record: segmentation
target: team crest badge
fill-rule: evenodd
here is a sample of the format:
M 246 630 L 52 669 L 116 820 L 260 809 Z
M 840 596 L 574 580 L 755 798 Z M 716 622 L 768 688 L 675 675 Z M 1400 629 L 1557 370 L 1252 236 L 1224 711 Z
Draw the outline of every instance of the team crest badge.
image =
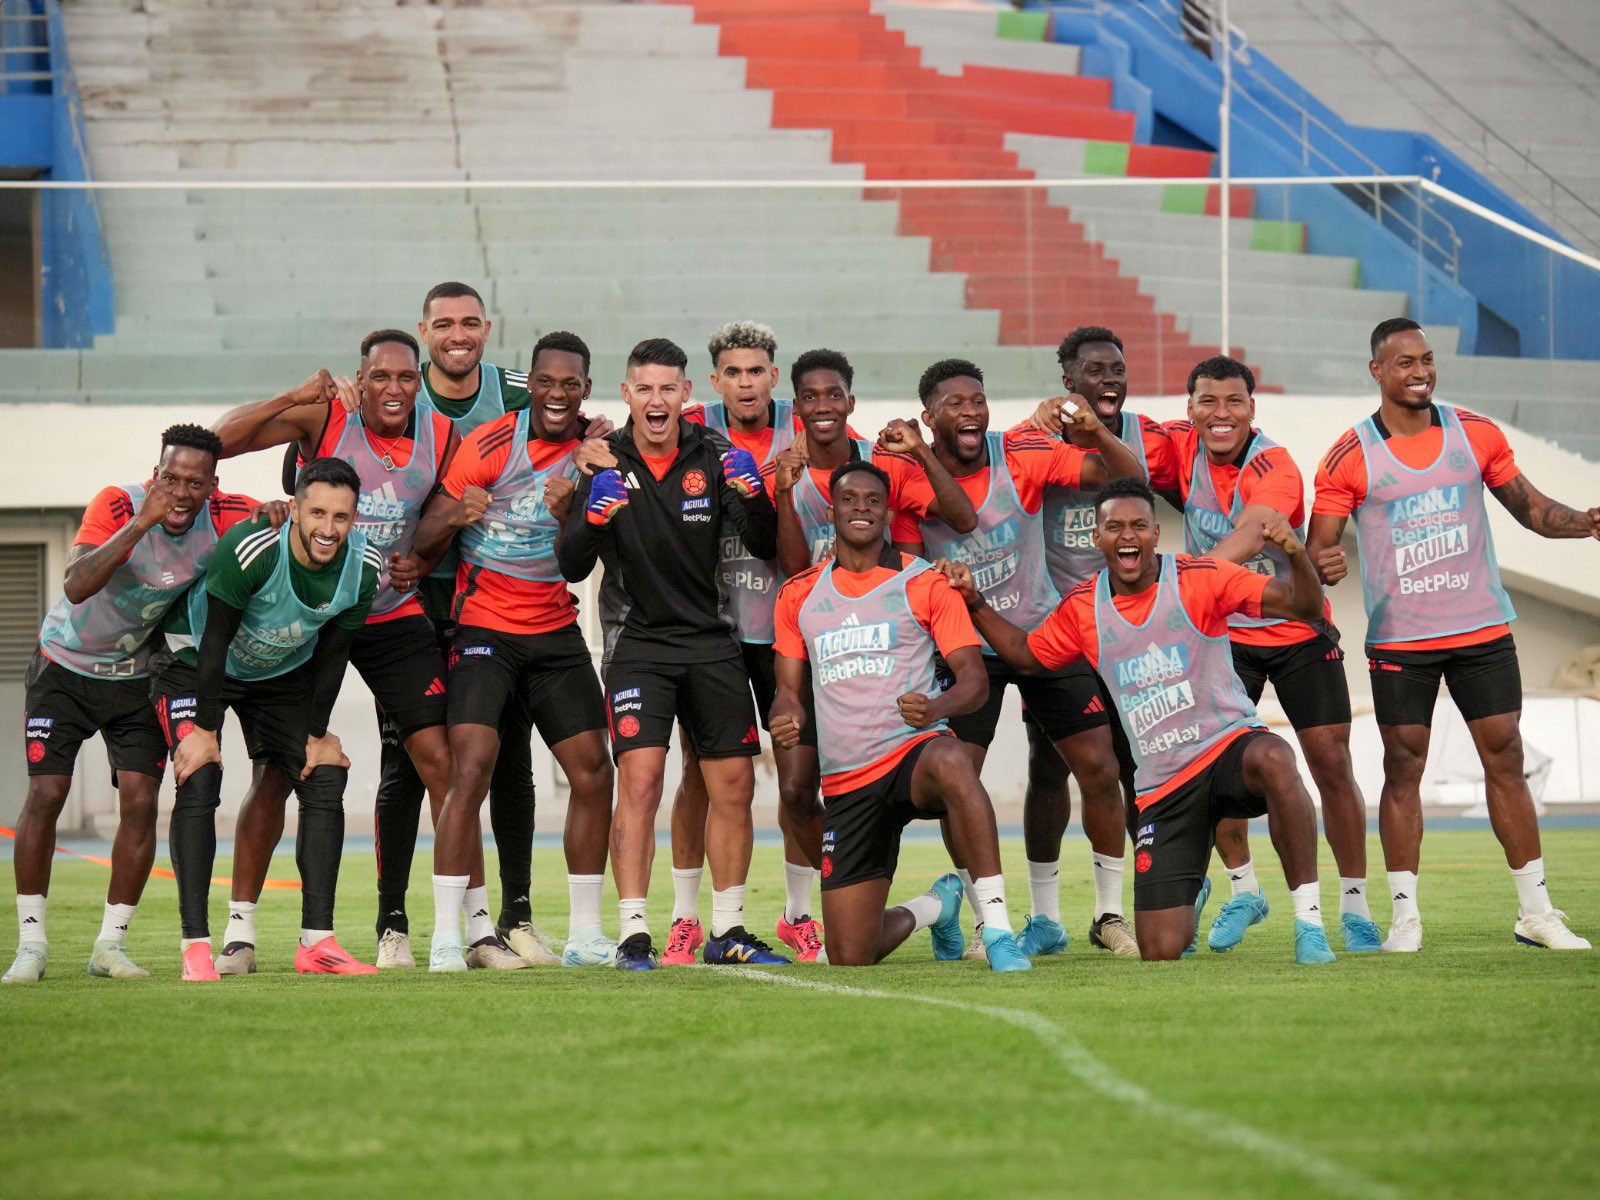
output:
M 682 487 L 685 494 L 692 497 L 702 496 L 707 490 L 707 480 L 705 475 L 702 471 L 693 469 L 685 472 L 682 478 Z
M 1448 464 L 1451 470 L 1459 472 L 1467 471 L 1471 465 L 1469 457 L 1465 451 L 1455 450 L 1449 456 Z

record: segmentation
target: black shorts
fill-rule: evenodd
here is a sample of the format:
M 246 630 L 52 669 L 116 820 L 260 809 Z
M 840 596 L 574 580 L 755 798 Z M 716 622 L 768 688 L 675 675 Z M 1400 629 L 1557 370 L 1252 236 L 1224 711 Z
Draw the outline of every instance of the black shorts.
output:
M 508 702 L 528 713 L 546 746 L 553 746 L 573 736 L 607 727 L 604 700 L 588 646 L 575 623 L 544 634 L 516 634 L 474 626 L 459 626 L 450 657 L 449 692 L 449 725 L 476 724 L 500 730 Z
M 740 649 L 756 706 L 758 721 L 762 729 L 770 731 L 770 712 L 776 693 L 775 651 L 772 644 L 746 643 L 740 642 Z M 814 718 L 808 717 L 800 732 L 799 744 L 814 748 L 818 745 Z M 811 710 L 809 694 L 806 698 L 808 714 Z M 807 680 L 809 693 L 809 666 L 807 667 Z
M 1252 702 L 1259 702 L 1267 682 L 1271 681 L 1280 706 L 1296 731 L 1327 725 L 1349 724 L 1352 718 L 1350 697 L 1344 667 L 1344 653 L 1338 644 L 1320 633 L 1309 640 L 1290 645 L 1270 647 L 1232 643 L 1233 665 Z
M 1276 736 L 1265 730 L 1250 730 L 1234 739 L 1210 765 L 1168 795 L 1141 811 L 1129 808 L 1129 831 L 1134 843 L 1134 906 L 1136 910 L 1162 910 L 1194 904 L 1208 867 L 1217 823 L 1221 819 L 1257 817 L 1266 814 L 1266 798 L 1247 789 L 1243 776 L 1243 758 L 1247 748 L 1259 738 Z
M 71 671 L 36 650 L 25 677 L 24 740 L 29 776 L 71 776 L 81 744 L 97 733 L 102 736 L 113 772 L 128 771 L 162 778 L 166 763 L 166 746 L 151 703 L 148 678 L 95 678 Z
M 305 763 L 312 678 L 308 663 L 272 679 L 246 682 L 226 678 L 221 698 L 224 706 L 238 717 L 251 762 L 277 768 L 296 781 Z M 157 655 L 149 691 L 167 745 L 172 749 L 192 730 L 197 704 L 197 670 L 173 656 Z
M 757 755 L 760 751 L 760 738 L 750 682 L 741 658 L 681 664 L 638 661 L 614 656 L 605 673 L 609 723 L 614 758 L 631 749 L 669 746 L 674 720 L 680 721 L 697 756 L 701 759 Z
M 963 742 L 988 749 L 997 729 L 1007 685 L 1017 686 L 1026 715 L 1054 742 L 1081 732 L 1109 724 L 1110 716 L 1097 675 L 1084 662 L 1046 675 L 1022 675 L 1000 659 L 985 654 L 984 660 L 991 685 L 986 703 L 976 711 L 950 719 L 950 727 Z
M 897 866 L 902 829 L 913 819 L 937 819 L 940 814 L 919 809 L 912 803 L 912 782 L 916 763 L 933 738 L 927 738 L 913 745 L 891 771 L 861 788 L 825 799 L 820 888 L 825 892 L 880 878 L 893 879 Z
M 1443 650 L 1408 651 L 1367 649 L 1376 720 L 1380 726 L 1431 725 L 1441 676 L 1463 718 L 1469 722 L 1487 717 L 1521 712 L 1523 697 L 1519 665 L 1513 637 L 1509 634 L 1483 644 Z
M 402 743 L 418 730 L 446 724 L 445 662 L 436 642 L 433 626 L 425 616 L 414 615 L 362 626 L 354 638 L 349 660 L 372 692 L 382 714 L 394 726 Z

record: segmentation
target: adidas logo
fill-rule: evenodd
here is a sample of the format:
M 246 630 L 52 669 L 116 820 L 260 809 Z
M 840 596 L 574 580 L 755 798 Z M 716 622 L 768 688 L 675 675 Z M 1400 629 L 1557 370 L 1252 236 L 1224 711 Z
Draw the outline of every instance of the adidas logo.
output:
M 1082 711 L 1086 715 L 1106 712 L 1105 707 L 1100 697 L 1097 694 Z
M 26 925 L 31 924 L 39 924 L 40 922 L 36 917 L 28 916 L 23 920 L 22 924 Z
M 436 677 L 424 691 L 424 696 L 429 696 L 442 695 L 446 694 L 446 688 L 440 679 Z
M 741 744 L 755 744 L 759 742 L 759 733 L 757 727 L 752 725 L 741 739 Z
M 995 896 L 986 901 L 987 904 L 1004 904 L 1005 902 L 1003 897 L 999 896 Z
M 485 909 L 481 908 L 471 915 L 473 919 L 484 917 L 488 915 Z
M 1405 893 L 1395 893 L 1392 899 L 1397 901 L 1402 900 L 1408 900 L 1409 896 Z
M 1361 889 L 1358 887 L 1351 887 L 1344 892 L 1344 895 L 1350 896 L 1351 895 L 1357 895 L 1361 894 Z
M 234 912 L 229 915 L 230 921 L 244 921 L 244 913 Z

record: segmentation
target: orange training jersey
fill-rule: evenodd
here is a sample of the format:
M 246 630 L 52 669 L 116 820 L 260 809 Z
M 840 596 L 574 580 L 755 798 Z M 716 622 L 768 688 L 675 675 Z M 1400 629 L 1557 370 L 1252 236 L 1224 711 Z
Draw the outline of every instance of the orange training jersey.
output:
M 1038 514 L 1042 507 L 1045 490 L 1050 487 L 1080 488 L 1083 462 L 1091 452 L 1063 441 L 1058 437 L 1027 426 L 1006 431 L 1003 440 L 1006 464 L 1020 503 L 1029 514 Z M 919 470 L 910 498 L 914 502 L 907 513 L 896 511 L 892 540 L 898 543 L 922 543 L 922 532 L 917 526 L 933 500 L 932 488 L 925 473 Z M 976 510 L 981 510 L 990 491 L 990 468 L 986 466 L 970 474 L 956 477 L 956 481 L 970 498 Z
M 103 545 L 134 517 L 135 510 L 128 493 L 118 486 L 108 486 L 97 493 L 87 506 L 73 544 L 94 547 Z M 210 515 L 213 527 L 219 537 L 247 517 L 258 502 L 248 496 L 217 491 L 209 497 Z

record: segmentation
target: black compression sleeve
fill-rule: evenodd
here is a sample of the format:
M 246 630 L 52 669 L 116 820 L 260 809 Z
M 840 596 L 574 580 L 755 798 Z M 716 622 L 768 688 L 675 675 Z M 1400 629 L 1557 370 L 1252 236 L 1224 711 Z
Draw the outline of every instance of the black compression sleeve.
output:
M 227 651 L 242 622 L 243 610 L 208 592 L 206 627 L 197 649 L 196 723 L 201 728 L 215 732 L 220 726 L 222 715 L 222 696 L 226 675 Z
M 558 564 L 564 578 L 570 582 L 580 582 L 592 572 L 604 540 L 606 527 L 593 525 L 586 518 L 593 477 L 585 475 L 579 479 L 557 547 Z
M 310 737 L 320 738 L 326 734 L 332 710 L 342 683 L 357 630 L 329 622 L 318 631 L 318 641 L 310 661 L 311 683 L 308 732 Z
M 777 514 L 769 491 L 765 489 L 758 497 L 746 499 L 730 487 L 726 487 L 723 492 L 724 500 L 734 515 L 735 522 L 740 525 L 741 538 L 752 557 L 764 560 L 773 560 L 777 554 Z

